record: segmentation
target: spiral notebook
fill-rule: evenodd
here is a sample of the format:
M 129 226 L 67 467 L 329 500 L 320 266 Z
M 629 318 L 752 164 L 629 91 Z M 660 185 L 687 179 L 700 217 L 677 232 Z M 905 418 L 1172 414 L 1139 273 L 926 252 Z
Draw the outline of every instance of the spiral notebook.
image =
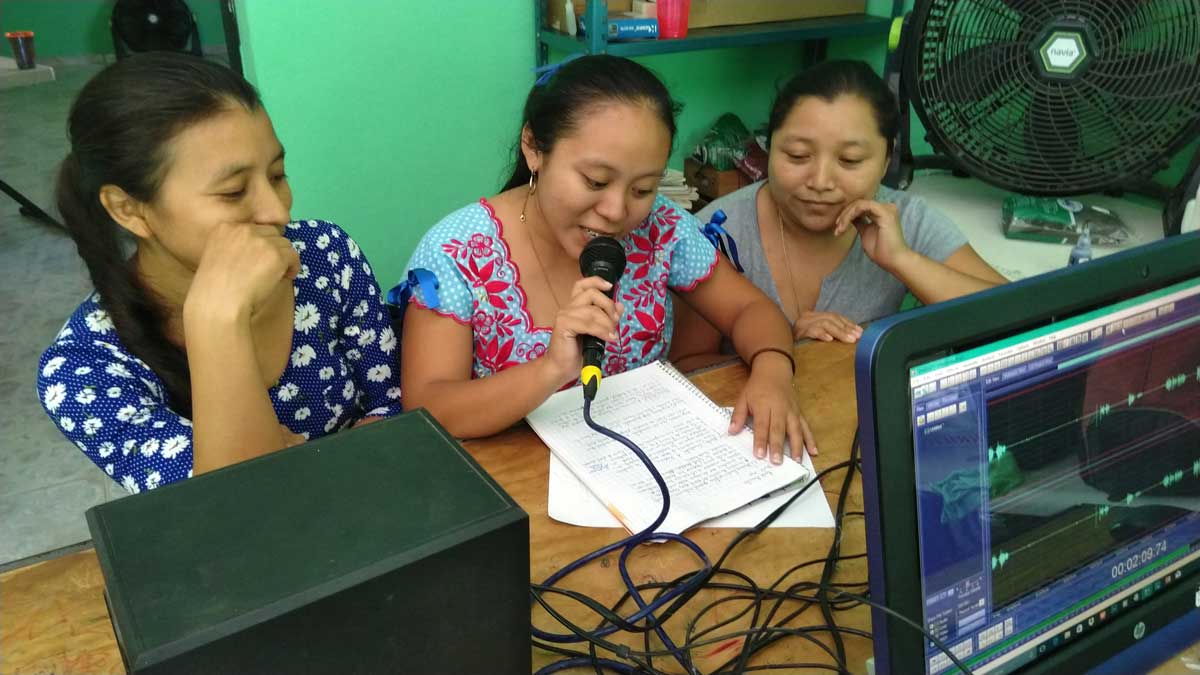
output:
M 604 378 L 592 407 L 592 420 L 623 435 L 641 447 L 665 479 L 671 498 L 670 512 L 658 532 L 680 533 L 699 522 L 728 513 L 765 495 L 813 475 L 805 465 L 786 458 L 781 466 L 753 457 L 753 435 L 748 429 L 732 436 L 728 432 L 730 413 L 709 399 L 670 364 L 660 361 Z M 550 449 L 630 532 L 638 532 L 650 525 L 659 514 L 662 504 L 660 491 L 642 462 L 625 446 L 589 428 L 582 418 L 582 389 L 574 388 L 556 393 L 526 417 L 529 424 Z

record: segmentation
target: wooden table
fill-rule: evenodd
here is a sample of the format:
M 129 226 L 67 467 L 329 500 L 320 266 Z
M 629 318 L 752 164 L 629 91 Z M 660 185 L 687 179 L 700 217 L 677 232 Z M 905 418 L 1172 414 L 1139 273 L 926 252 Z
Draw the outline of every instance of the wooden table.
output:
M 122 673 L 123 669 L 101 593 L 103 582 L 94 552 L 90 549 L 0 574 L 0 673 Z M 531 579 L 537 583 L 581 555 L 621 538 L 623 530 L 571 527 L 549 519 L 547 509 L 548 452 L 525 424 L 497 436 L 465 444 L 469 451 L 530 515 Z M 852 345 L 809 343 L 796 347 L 798 390 L 821 453 L 814 461 L 818 470 L 847 460 L 856 422 Z M 795 563 L 825 556 L 832 539 L 832 529 L 770 529 L 740 545 L 725 566 L 750 574 L 760 586 L 767 586 Z M 632 554 L 629 567 L 636 582 L 671 580 L 697 567 L 694 558 L 677 545 L 651 545 Z M 572 575 L 562 585 L 609 604 L 620 598 L 622 587 L 613 556 Z M 732 405 L 748 372 L 739 362 L 694 375 L 692 380 L 720 405 Z M 809 662 L 831 663 L 827 654 L 806 640 L 790 637 L 764 649 L 752 663 Z M 718 555 L 739 531 L 731 529 L 697 529 L 688 533 L 712 558 Z M 740 643 L 732 641 L 696 650 L 693 655 L 701 669 L 712 669 L 736 654 Z M 848 667 L 862 673 L 873 646 L 867 638 L 844 636 Z M 842 554 L 851 555 L 865 552 L 862 518 L 846 520 Z M 670 619 L 672 638 L 680 637 L 688 620 L 716 594 L 707 591 Z M 833 579 L 839 582 L 866 582 L 867 572 L 865 558 L 842 562 Z M 866 607 L 836 613 L 839 626 L 870 630 L 870 613 Z M 831 506 L 835 505 L 843 474 L 837 471 L 822 481 Z M 861 480 L 855 480 L 847 499 L 847 512 L 862 511 Z M 741 608 L 736 602 L 708 616 L 701 626 L 732 616 Z M 539 608 L 534 611 L 535 624 L 551 632 L 564 632 Z M 820 564 L 788 577 L 790 582 L 819 579 Z M 793 622 L 793 626 L 824 623 L 815 607 Z M 557 660 L 557 656 L 535 648 L 535 667 Z M 556 600 L 569 617 L 582 621 L 587 616 Z M 661 657 L 654 662 L 663 669 L 678 665 Z M 641 639 L 628 636 L 621 641 L 640 648 Z M 742 621 L 721 630 L 726 633 L 745 625 Z M 829 645 L 828 634 L 814 636 Z

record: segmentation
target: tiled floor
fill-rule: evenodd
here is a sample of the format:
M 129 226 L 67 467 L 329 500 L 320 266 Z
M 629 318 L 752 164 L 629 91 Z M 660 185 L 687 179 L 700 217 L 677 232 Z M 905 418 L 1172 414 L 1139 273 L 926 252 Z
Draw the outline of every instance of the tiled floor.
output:
M 17 203 L 0 193 L 0 301 L 0 439 L 0 565 L 89 539 L 83 512 L 94 505 L 123 494 L 123 490 L 99 470 L 50 423 L 37 400 L 35 381 L 38 356 L 91 287 L 71 240 L 59 229 L 20 216 Z M 2 90 L 0 100 L 0 178 L 53 215 L 53 184 L 56 167 L 66 152 L 65 122 L 71 101 L 89 77 L 101 68 L 93 65 L 57 66 L 55 82 Z

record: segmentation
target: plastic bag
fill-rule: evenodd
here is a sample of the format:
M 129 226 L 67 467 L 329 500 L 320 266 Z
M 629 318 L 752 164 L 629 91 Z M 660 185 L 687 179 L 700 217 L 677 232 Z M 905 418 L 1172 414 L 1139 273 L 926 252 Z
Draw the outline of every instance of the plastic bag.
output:
M 1135 238 L 1132 232 L 1116 213 L 1106 208 L 1073 199 L 1011 195 L 1004 199 L 1001 225 L 1007 238 L 1075 245 L 1085 228 L 1090 234 L 1091 244 L 1095 246 L 1118 247 L 1131 243 Z
M 750 132 L 738 117 L 732 113 L 726 113 L 720 116 L 693 151 L 692 157 L 701 163 L 709 165 L 718 170 L 725 170 L 734 168 L 738 159 L 742 156 L 747 139 L 751 137 Z

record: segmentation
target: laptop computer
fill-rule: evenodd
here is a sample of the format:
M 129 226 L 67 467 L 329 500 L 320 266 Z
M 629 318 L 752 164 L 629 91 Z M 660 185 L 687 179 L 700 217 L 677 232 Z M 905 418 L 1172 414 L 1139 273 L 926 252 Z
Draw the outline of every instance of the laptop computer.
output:
M 923 626 L 973 673 L 1146 672 L 1200 637 L 1200 233 L 1179 236 L 971 296 L 895 316 L 868 327 L 857 350 L 856 369 L 871 598 Z M 940 675 L 962 671 L 935 642 L 877 608 L 873 614 L 875 673 Z

